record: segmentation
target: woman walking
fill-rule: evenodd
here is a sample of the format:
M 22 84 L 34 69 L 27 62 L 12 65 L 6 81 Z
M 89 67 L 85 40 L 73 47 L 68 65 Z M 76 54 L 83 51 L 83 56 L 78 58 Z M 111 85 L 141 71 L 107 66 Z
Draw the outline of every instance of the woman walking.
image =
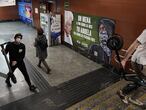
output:
M 50 72 L 50 69 L 46 61 L 44 60 L 46 59 L 48 54 L 47 53 L 47 49 L 48 45 L 46 37 L 44 34 L 43 30 L 41 28 L 37 30 L 37 38 L 35 38 L 35 42 L 34 45 L 36 48 L 36 57 L 40 58 L 39 59 L 38 65 L 37 65 L 40 69 L 41 67 L 41 63 L 43 63 L 47 70 L 47 74 L 51 73 Z

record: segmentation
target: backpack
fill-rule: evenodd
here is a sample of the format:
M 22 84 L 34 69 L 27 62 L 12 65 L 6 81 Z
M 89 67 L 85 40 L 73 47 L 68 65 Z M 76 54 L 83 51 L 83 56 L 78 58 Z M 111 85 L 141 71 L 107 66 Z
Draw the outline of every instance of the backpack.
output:
M 48 46 L 47 40 L 44 34 L 43 36 L 39 38 L 38 42 L 38 46 L 43 50 L 45 50 Z

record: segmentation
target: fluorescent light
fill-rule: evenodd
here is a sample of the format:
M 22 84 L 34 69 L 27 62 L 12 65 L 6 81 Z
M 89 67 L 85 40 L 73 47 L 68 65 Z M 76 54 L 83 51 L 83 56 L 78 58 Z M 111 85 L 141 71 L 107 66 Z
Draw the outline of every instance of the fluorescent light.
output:
M 16 5 L 16 1 L 14 0 L 0 0 L 0 7 L 9 6 L 11 6 Z

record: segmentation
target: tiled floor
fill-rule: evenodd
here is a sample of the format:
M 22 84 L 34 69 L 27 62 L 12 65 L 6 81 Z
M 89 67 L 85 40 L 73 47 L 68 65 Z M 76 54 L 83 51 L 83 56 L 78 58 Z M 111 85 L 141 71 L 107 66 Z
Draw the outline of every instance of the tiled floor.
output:
M 51 47 L 48 48 L 48 57 L 46 60 L 51 69 L 52 69 L 51 74 L 47 75 L 45 72 L 45 69 L 44 71 L 36 66 L 38 62 L 38 60 L 35 56 L 35 49 L 33 45 L 34 40 L 36 36 L 36 30 L 33 28 L 20 22 L 9 22 L 7 23 L 0 23 L 0 39 L 7 39 L 5 40 L 11 39 L 11 40 L 13 39 L 13 35 L 18 32 L 23 34 L 23 42 L 25 43 L 27 52 L 26 51 L 26 56 L 31 63 L 38 69 L 49 83 L 52 86 L 56 86 L 64 82 L 75 78 L 85 74 L 96 69 L 101 67 L 101 66 L 94 62 L 90 60 L 70 49 L 62 45 Z
M 48 57 L 46 60 L 51 69 L 51 74 L 46 74 L 44 69 L 41 69 L 36 66 L 38 61 L 38 60 L 35 56 L 35 49 L 33 45 L 34 40 L 36 36 L 36 30 L 33 28 L 27 25 L 20 22 L 7 22 L 3 23 L 0 23 L 0 43 L 13 40 L 14 34 L 17 33 L 22 33 L 24 37 L 23 36 L 23 41 L 26 46 L 26 57 L 40 73 L 41 73 L 51 86 L 56 86 L 62 83 L 75 78 L 83 75 L 97 69 L 101 67 L 101 66 L 88 59 L 72 50 L 62 45 L 51 47 L 48 48 Z M 0 78 L 0 89 L 1 87 L 0 92 L 1 93 L 0 98 L 0 106 L 8 103 L 22 98 L 28 96 L 32 94 L 28 89 L 27 85 L 24 79 L 19 70 L 16 70 L 15 73 L 18 80 L 18 84 L 14 85 L 9 91 L 5 84 L 5 79 L 1 77 Z M 1 66 L 0 72 L 4 73 L 5 75 L 8 71 L 8 68 L 1 52 L 0 53 L 0 68 Z
M 1 95 L 0 93 L 0 106 L 7 104 L 14 101 L 18 100 L 27 96 L 29 96 L 33 93 L 31 91 L 30 93 L 28 86 L 25 81 L 21 73 L 17 68 L 14 73 L 17 79 L 17 81 L 18 83 L 14 85 L 13 83 L 12 87 L 13 86 L 12 88 L 8 88 L 5 83 L 5 79 L 4 77 L 0 77 L 0 89 L 1 87 L 0 91 Z M 1 74 L 5 74 L 5 75 L 7 74 L 9 70 L 4 57 L 1 52 L 0 54 L 0 70 Z M 4 41 L 10 36 L 6 37 L 4 38 L 6 39 L 1 39 L 0 37 L 0 43 L 6 42 Z
M 16 79 L 17 77 L 17 82 L 16 84 L 12 84 L 12 87 L 10 88 L 7 87 L 5 83 L 5 79 L 1 77 L 0 78 L 0 106 L 7 104 L 11 102 L 13 102 L 20 99 L 24 98 L 24 97 L 32 95 L 33 93 L 29 91 L 28 85 L 26 83 L 21 73 L 18 69 L 16 69 L 15 73 Z

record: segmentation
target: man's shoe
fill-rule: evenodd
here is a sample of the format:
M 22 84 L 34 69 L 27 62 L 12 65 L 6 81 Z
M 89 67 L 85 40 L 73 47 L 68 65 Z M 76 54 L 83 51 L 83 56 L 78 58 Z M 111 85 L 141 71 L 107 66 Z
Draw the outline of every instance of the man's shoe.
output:
M 6 80 L 5 83 L 6 83 L 8 87 L 12 87 L 12 86 L 9 80 Z
M 123 103 L 124 102 L 125 104 L 129 104 L 128 100 L 128 96 L 125 96 L 122 92 L 121 90 L 117 92 L 118 97 L 119 96 Z
M 34 92 L 35 91 L 37 87 L 33 85 L 32 84 L 29 88 L 31 92 L 32 90 Z
M 11 77 L 12 82 L 16 84 L 17 82 L 16 78 L 13 74 Z
M 130 96 L 128 100 L 132 103 L 139 106 L 143 106 L 145 104 L 143 103 L 137 99 L 132 99 Z
M 123 99 L 121 99 L 125 104 L 129 104 L 129 100 L 128 102 L 129 97 L 128 96 L 124 96 Z

